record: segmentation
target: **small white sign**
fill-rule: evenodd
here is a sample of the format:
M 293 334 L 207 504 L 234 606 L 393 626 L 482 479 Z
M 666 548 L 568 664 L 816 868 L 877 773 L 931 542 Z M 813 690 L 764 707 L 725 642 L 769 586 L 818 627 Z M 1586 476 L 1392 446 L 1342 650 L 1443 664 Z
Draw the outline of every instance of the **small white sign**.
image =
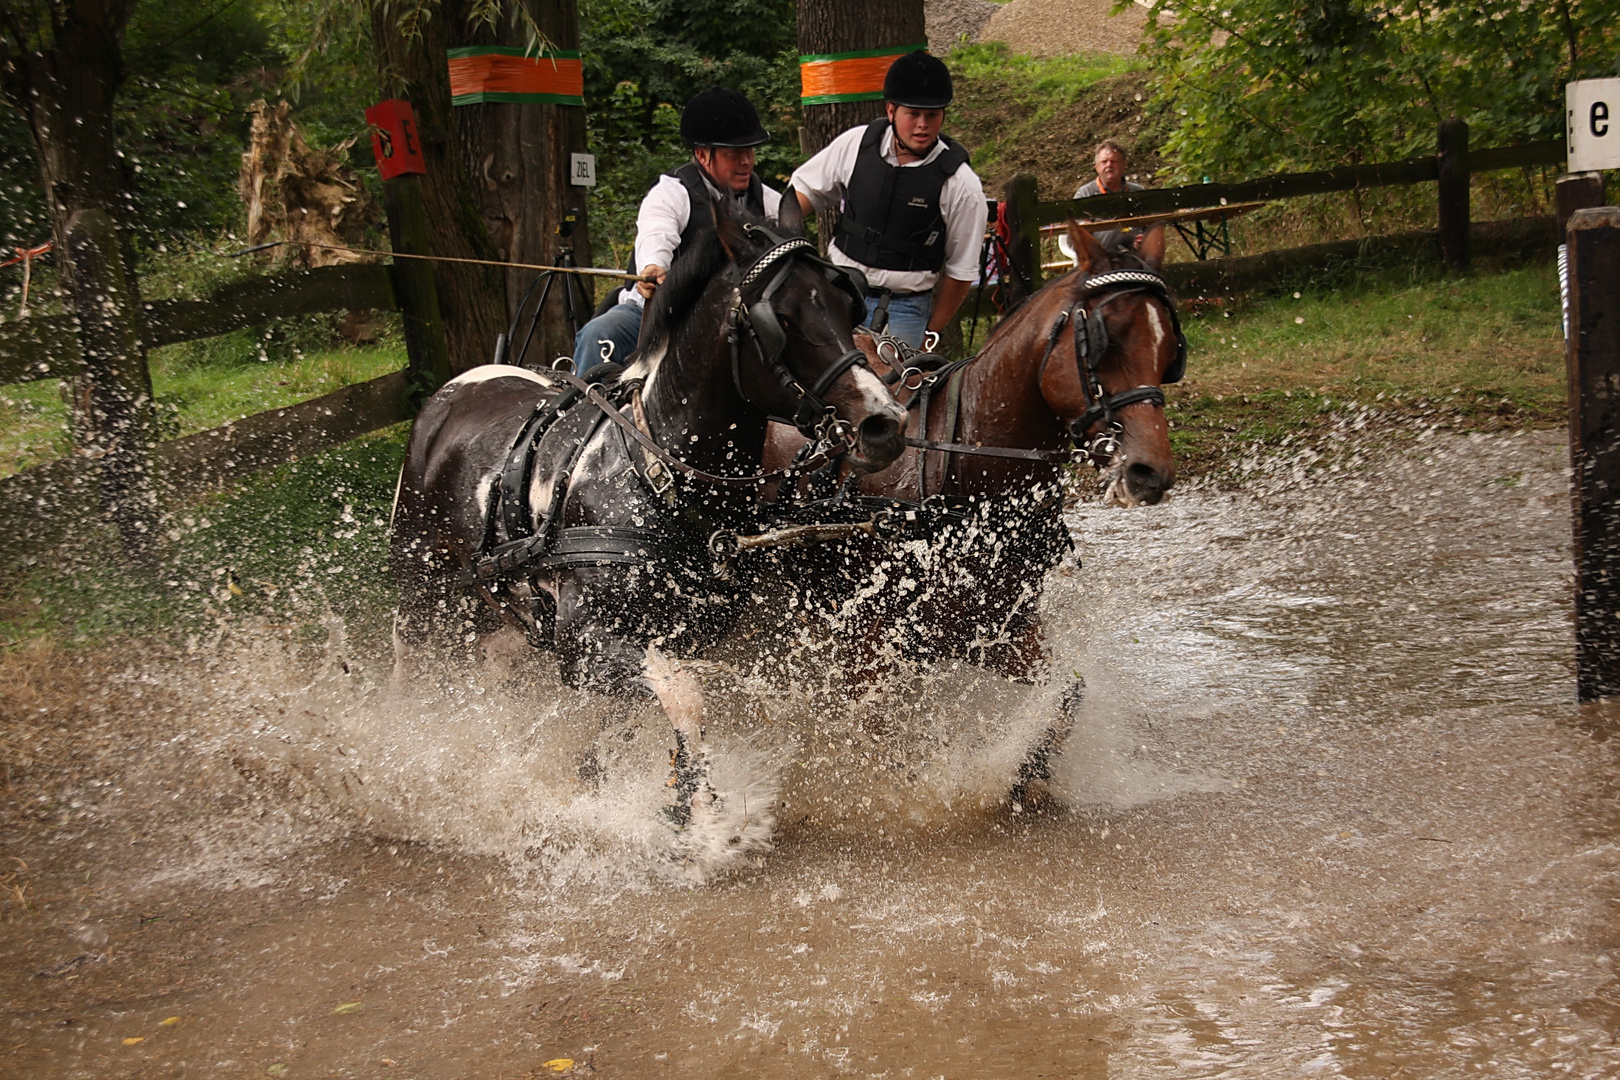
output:
M 1620 168 L 1620 78 L 1575 81 L 1566 85 L 1566 122 L 1568 166 L 1570 173 Z
M 571 153 L 570 182 L 573 186 L 593 187 L 597 185 L 594 155 L 585 153 Z M 1615 141 L 1620 142 L 1620 138 Z

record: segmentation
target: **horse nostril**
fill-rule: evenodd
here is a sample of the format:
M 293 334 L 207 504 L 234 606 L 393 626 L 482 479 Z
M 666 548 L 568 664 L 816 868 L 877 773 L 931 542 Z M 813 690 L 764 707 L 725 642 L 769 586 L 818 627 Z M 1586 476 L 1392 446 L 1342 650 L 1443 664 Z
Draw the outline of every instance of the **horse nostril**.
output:
M 901 430 L 896 420 L 888 416 L 879 414 L 867 417 L 859 426 L 859 432 L 862 443 L 868 446 L 886 446 L 897 441 Z
M 1142 462 L 1132 462 L 1127 466 L 1125 474 L 1126 484 L 1132 495 L 1142 502 L 1151 505 L 1160 501 L 1171 483 L 1162 472 L 1153 466 Z

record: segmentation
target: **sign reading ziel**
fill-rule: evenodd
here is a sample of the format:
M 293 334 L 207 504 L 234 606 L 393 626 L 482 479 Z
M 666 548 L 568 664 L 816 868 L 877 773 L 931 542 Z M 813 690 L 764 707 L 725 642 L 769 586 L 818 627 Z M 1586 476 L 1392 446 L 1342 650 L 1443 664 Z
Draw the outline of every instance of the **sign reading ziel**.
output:
M 1620 78 L 1575 81 L 1566 85 L 1566 120 L 1568 168 L 1571 173 L 1620 168 Z
M 595 155 L 584 153 L 572 153 L 571 158 L 570 182 L 572 186 L 579 186 L 592 187 L 596 185 L 595 162 Z

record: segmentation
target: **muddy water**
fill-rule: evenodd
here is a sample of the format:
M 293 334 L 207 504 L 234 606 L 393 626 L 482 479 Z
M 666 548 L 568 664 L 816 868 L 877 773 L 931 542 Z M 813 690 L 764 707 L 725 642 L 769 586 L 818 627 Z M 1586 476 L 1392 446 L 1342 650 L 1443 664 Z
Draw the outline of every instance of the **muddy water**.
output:
M 110 675 L 104 767 L 61 806 L 7 830 L 4 855 L 25 861 L 36 907 L 4 925 L 2 1074 L 22 1076 L 646 1076 L 1139 1077 L 1158 1076 L 1536 1077 L 1620 1075 L 1615 776 L 1615 709 L 1573 704 L 1566 457 L 1555 437 L 1432 438 L 1397 460 L 1311 475 L 1273 467 L 1243 492 L 1183 491 L 1164 506 L 1127 512 L 1080 508 L 1073 519 L 1084 566 L 1052 573 L 1046 603 L 1056 669 L 1082 673 L 1088 688 L 1048 806 L 1014 811 L 1002 798 L 1012 763 L 1057 707 L 1061 687 L 1013 688 L 968 670 L 899 677 L 875 708 L 842 709 L 813 632 L 765 647 L 743 641 L 703 671 L 728 818 L 716 847 L 681 846 L 658 821 L 666 739 L 646 711 L 617 711 L 559 689 L 543 664 L 402 694 L 385 685 L 386 658 L 351 654 L 338 640 L 315 669 L 291 661 L 272 628 L 237 633 L 209 656 Z M 577 763 L 594 744 L 608 770 L 599 787 L 579 781 Z

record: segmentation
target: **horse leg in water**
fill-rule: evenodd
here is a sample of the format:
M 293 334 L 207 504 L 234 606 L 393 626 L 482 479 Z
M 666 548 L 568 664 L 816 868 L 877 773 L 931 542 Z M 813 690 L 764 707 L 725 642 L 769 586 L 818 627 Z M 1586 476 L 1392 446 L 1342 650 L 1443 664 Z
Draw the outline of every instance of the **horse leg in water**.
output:
M 685 826 L 705 799 L 712 803 L 717 797 L 708 783 L 709 762 L 707 748 L 703 741 L 704 698 L 698 680 L 675 659 L 650 645 L 645 652 L 644 667 L 645 677 L 671 722 L 677 744 L 671 758 L 671 776 L 668 782 L 676 797 L 669 815 L 676 826 Z
M 1017 807 L 1034 807 L 1044 803 L 1050 794 L 1051 762 L 1054 755 L 1059 752 L 1071 732 L 1084 695 L 1085 681 L 1076 673 L 1070 685 L 1066 687 L 1058 706 L 1058 715 L 1020 764 L 1010 796 L 1010 801 Z
M 675 800 L 668 813 L 672 823 L 681 828 L 690 821 L 693 809 L 706 799 L 712 802 L 716 796 L 708 784 L 709 754 L 703 739 L 704 697 L 696 678 L 671 655 L 621 630 L 634 618 L 620 609 L 613 598 L 619 594 L 606 583 L 611 580 L 603 570 L 585 570 L 566 579 L 559 585 L 556 642 L 563 678 L 570 683 L 614 697 L 656 698 L 671 723 L 675 738 L 670 781 Z M 601 774 L 593 755 L 588 755 L 581 771 L 582 780 L 599 781 Z
M 982 666 L 1015 682 L 1032 683 L 1041 681 L 1050 667 L 1050 652 L 1045 645 L 1039 613 L 1035 609 L 1039 596 L 1029 598 L 1018 604 L 998 622 L 985 627 L 994 635 L 989 641 L 976 642 L 972 651 L 974 659 Z
M 389 560 L 398 595 L 393 628 L 395 656 L 394 679 L 401 682 L 419 674 L 429 661 L 441 658 L 470 630 L 485 634 L 501 627 L 500 617 L 470 587 L 451 554 L 434 544 L 431 523 L 420 520 L 423 499 L 397 500 L 391 530 Z

